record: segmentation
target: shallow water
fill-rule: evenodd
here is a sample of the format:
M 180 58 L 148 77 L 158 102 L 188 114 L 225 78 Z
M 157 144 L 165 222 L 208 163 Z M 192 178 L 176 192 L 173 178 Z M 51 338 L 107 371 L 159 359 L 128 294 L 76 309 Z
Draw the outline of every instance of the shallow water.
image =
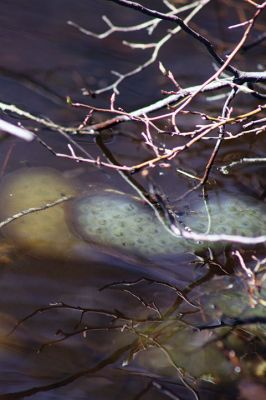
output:
M 2 231 L 0 247 L 0 399 L 17 399 L 30 397 L 35 400 L 84 399 L 196 399 L 194 389 L 201 399 L 234 399 L 252 387 L 255 392 L 262 391 L 265 374 L 265 324 L 250 323 L 233 329 L 228 318 L 265 317 L 265 291 L 249 293 L 245 275 L 228 249 L 212 256 L 209 252 L 197 256 L 191 252 L 175 255 L 169 259 L 146 260 L 136 255 L 126 256 L 83 242 L 76 246 L 76 257 L 67 257 L 67 251 L 56 255 L 48 251 L 39 255 L 20 246 Z M 132 67 L 129 51 L 120 45 L 119 37 L 115 36 L 101 43 L 82 35 L 65 23 L 69 19 L 96 31 L 100 31 L 102 12 L 120 21 L 116 6 L 107 1 L 74 2 L 63 0 L 42 2 L 38 0 L 18 1 L 1 1 L 0 29 L 2 46 L 0 75 L 1 101 L 14 104 L 37 115 L 45 116 L 66 126 L 80 122 L 85 114 L 64 104 L 64 97 L 69 96 L 77 101 L 88 102 L 101 107 L 109 102 L 109 93 L 93 99 L 82 96 L 80 88 L 85 86 L 94 89 L 111 80 L 110 69 L 127 69 Z M 67 179 L 78 182 L 78 190 L 87 192 L 94 188 L 110 188 L 136 196 L 136 191 L 116 171 L 91 166 L 56 157 L 36 141 L 29 144 L 1 134 L 0 147 L 0 173 L 2 177 L 25 167 L 53 167 Z M 147 191 L 151 182 L 167 195 L 172 209 L 181 214 L 192 203 L 202 202 L 202 192 L 195 192 L 181 201 L 175 200 L 192 187 L 191 181 L 176 172 L 178 168 L 201 175 L 211 150 L 208 142 L 202 142 L 169 163 L 169 168 L 156 167 L 149 170 L 149 179 L 139 173 L 130 177 L 136 185 Z M 262 202 L 265 188 L 265 169 L 262 165 L 235 169 L 228 177 L 213 169 L 210 191 L 219 189 L 225 193 L 244 194 Z M 141 128 L 132 122 L 104 132 L 102 147 L 107 146 L 113 157 L 128 165 L 136 164 L 150 156 L 141 139 Z M 135 109 L 158 98 L 166 83 L 159 75 L 157 66 L 123 84 L 119 101 L 124 108 Z M 199 82 L 207 76 L 204 67 L 207 60 L 204 52 L 196 47 L 188 59 L 188 42 L 184 37 L 180 49 L 188 65 L 181 64 L 170 44 L 163 52 L 166 64 L 174 68 L 182 84 Z M 262 134 L 226 142 L 219 153 L 217 165 L 247 155 L 262 156 L 266 138 Z M 38 135 L 58 152 L 67 152 L 67 141 L 57 133 L 41 128 Z M 252 246 L 243 253 L 247 266 L 253 269 L 256 264 L 254 257 L 262 260 L 266 252 L 263 246 Z M 102 153 L 92 137 L 76 139 L 94 158 Z M 202 25 L 218 36 L 219 11 L 210 8 L 211 17 Z M 125 23 L 142 21 L 140 15 L 123 10 Z M 217 325 L 222 318 L 230 327 L 204 329 L 209 325 Z M 21 118 L 21 122 L 29 128 L 38 126 Z M 176 139 L 168 137 L 163 140 L 170 146 Z M 253 61 L 251 56 L 245 63 L 252 67 Z M 191 125 L 197 121 L 197 116 L 191 116 Z M 202 66 L 195 71 L 195 60 Z M 238 107 L 245 110 L 245 100 Z M 16 122 L 17 118 L 8 117 L 11 122 Z M 252 54 L 259 57 L 259 49 Z

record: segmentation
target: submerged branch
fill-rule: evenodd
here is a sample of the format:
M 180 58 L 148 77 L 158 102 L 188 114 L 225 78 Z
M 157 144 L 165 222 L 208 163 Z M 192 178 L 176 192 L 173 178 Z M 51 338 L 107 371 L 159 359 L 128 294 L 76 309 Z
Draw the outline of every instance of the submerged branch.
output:
M 26 215 L 44 210 L 55 206 L 71 199 L 74 196 L 63 196 L 61 198 L 49 203 L 46 203 L 45 205 L 37 207 L 33 207 L 19 212 L 10 217 L 6 218 L 5 220 L 0 222 L 0 229 L 12 222 Z

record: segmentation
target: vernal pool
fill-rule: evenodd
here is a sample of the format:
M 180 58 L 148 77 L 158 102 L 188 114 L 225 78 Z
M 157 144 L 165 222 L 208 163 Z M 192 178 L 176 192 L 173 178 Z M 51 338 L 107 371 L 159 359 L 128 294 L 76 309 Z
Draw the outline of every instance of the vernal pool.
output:
M 10 240 L 36 255 L 65 259 L 74 256 L 75 249 L 84 242 L 96 245 L 106 252 L 142 257 L 144 259 L 154 260 L 158 257 L 162 257 L 203 250 L 209 247 L 216 248 L 222 245 L 208 242 L 200 243 L 178 237 L 173 234 L 156 207 L 146 203 L 143 199 L 114 190 L 107 189 L 95 190 L 92 186 L 81 194 L 77 180 L 73 182 L 52 168 L 24 168 L 5 176 L 1 183 L 0 205 L 2 221 L 15 215 L 14 220 L 2 228 L 4 232 Z M 242 236 L 257 236 L 265 234 L 266 220 L 266 205 L 247 196 L 225 195 L 219 196 L 215 193 L 209 196 L 209 200 L 206 207 L 203 202 L 187 207 L 176 220 L 180 227 L 202 233 L 231 234 Z
M 20 124 L 36 134 L 36 139 L 29 144 L 0 132 L 0 222 L 5 222 L 0 231 L 0 400 L 19 399 L 46 400 L 165 400 L 170 399 L 201 400 L 265 399 L 265 246 L 186 241 L 171 234 L 163 222 L 168 219 L 154 197 L 153 209 L 140 194 L 159 194 L 179 226 L 203 233 L 224 233 L 254 237 L 265 233 L 265 168 L 239 165 L 223 176 L 216 167 L 246 157 L 263 157 L 266 136 L 251 133 L 233 140 L 224 140 L 206 186 L 204 199 L 201 188 L 179 201 L 184 193 L 191 190 L 203 173 L 217 140 L 202 140 L 177 156 L 136 173 L 123 175 L 114 169 L 54 156 L 60 154 L 72 155 L 71 149 L 78 155 L 129 167 L 153 158 L 153 150 L 144 143 L 142 124 L 134 120 L 102 132 L 98 137 L 83 135 L 64 136 L 20 115 L 2 112 L 0 117 L 15 125 Z M 66 23 L 71 20 L 89 30 L 99 33 L 106 29 L 101 15 L 106 15 L 114 24 L 146 24 L 146 17 L 125 8 L 120 16 L 118 5 L 110 1 L 34 0 L 1 2 L 1 65 L 0 69 L 1 103 L 13 105 L 33 115 L 66 127 L 78 126 L 87 116 L 87 109 L 72 107 L 65 100 L 68 95 L 74 101 L 109 108 L 111 92 L 93 98 L 83 95 L 82 87 L 89 92 L 100 89 L 114 81 L 111 69 L 124 72 L 136 67 L 151 51 L 132 49 L 122 44 L 118 33 L 100 42 L 81 33 Z M 201 46 L 193 46 L 193 40 L 182 33 L 160 52 L 165 69 L 171 69 L 182 87 L 193 86 L 205 81 L 212 69 L 211 60 Z M 215 40 L 223 36 L 225 48 L 217 41 L 217 48 L 220 55 L 243 29 L 228 30 L 228 26 L 237 23 L 253 5 L 228 1 L 208 2 L 191 24 Z M 114 103 L 126 111 L 140 108 L 164 97 L 160 90 L 175 90 L 167 77 L 161 75 L 157 61 L 150 68 L 124 82 Z M 220 116 L 225 98 L 207 99 L 208 94 L 194 99 L 188 114 L 180 114 L 176 122 L 184 132 L 194 130 L 197 124 L 208 123 L 192 112 L 194 108 L 215 117 Z M 244 54 L 238 53 L 236 61 L 243 70 L 253 71 L 260 67 L 264 56 L 262 43 Z M 232 116 L 256 110 L 260 101 L 242 92 L 232 104 Z M 160 151 L 184 144 L 186 137 L 150 132 Z M 165 22 L 153 31 L 156 39 L 173 27 Z M 171 132 L 171 122 L 167 119 L 157 126 Z M 163 2 L 140 1 L 155 8 L 164 7 Z M 96 123 L 111 116 L 101 113 L 92 117 Z M 183 7 L 202 7 L 194 3 Z M 126 40 L 138 39 L 138 33 Z M 181 18 L 194 10 L 187 9 Z M 260 19 L 255 27 L 263 27 Z M 106 150 L 99 146 L 100 138 Z M 227 95 L 227 91 L 213 94 Z M 227 125 L 234 132 L 235 125 Z M 82 153 L 75 144 L 82 146 Z

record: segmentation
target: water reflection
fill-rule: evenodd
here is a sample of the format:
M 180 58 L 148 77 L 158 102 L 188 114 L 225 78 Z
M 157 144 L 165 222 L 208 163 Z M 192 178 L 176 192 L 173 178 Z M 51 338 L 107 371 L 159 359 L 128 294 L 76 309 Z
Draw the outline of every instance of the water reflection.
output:
M 228 248 L 216 255 L 207 250 L 197 256 L 193 251 L 164 260 L 159 258 L 148 262 L 142 258 L 118 255 L 78 241 L 75 246 L 75 257 L 65 256 L 74 240 L 65 241 L 65 229 L 51 233 L 44 252 L 35 252 L 6 234 L 1 237 L 0 250 L 0 305 L 0 399 L 18 399 L 30 397 L 35 400 L 74 399 L 189 399 L 236 399 L 239 394 L 246 400 L 264 395 L 263 380 L 265 376 L 265 264 L 263 247 L 245 249 L 242 254 L 247 270 L 243 270 Z M 106 49 L 66 26 L 66 20 L 71 19 L 98 32 L 104 5 L 92 0 L 78 5 L 68 0 L 54 2 L 30 0 L 22 7 L 20 1 L 1 5 L 1 28 L 3 44 L 0 73 L 1 77 L 2 101 L 14 103 L 39 115 L 44 115 L 66 126 L 80 123 L 84 118 L 84 112 L 60 104 L 67 95 L 83 102 L 80 87 L 95 88 L 104 86 L 110 79 L 110 64 L 116 69 L 131 67 L 125 48 L 112 38 L 106 42 Z M 16 172 L 22 167 L 54 168 L 69 182 L 81 182 L 75 190 L 86 191 L 92 186 L 109 187 L 135 196 L 135 191 L 114 171 L 92 167 L 63 158 L 57 158 L 37 141 L 30 146 L 1 134 L 0 148 L 1 176 Z M 205 141 L 163 167 L 150 168 L 148 177 L 142 174 L 129 177 L 146 192 L 153 184 L 167 194 L 171 205 L 176 212 L 182 211 L 187 200 L 180 203 L 175 200 L 192 187 L 191 181 L 177 171 L 183 169 L 196 176 L 202 167 L 202 158 L 207 161 L 210 149 Z M 150 156 L 141 138 L 141 129 L 131 122 L 106 133 L 106 157 L 111 156 L 125 164 L 132 165 Z M 247 167 L 224 177 L 215 169 L 211 179 L 211 186 L 233 194 L 242 193 L 263 201 L 265 177 L 263 168 Z M 124 107 L 134 109 L 157 98 L 159 91 L 154 84 L 155 73 L 143 72 L 141 86 L 137 78 L 127 82 L 119 98 Z M 241 158 L 252 150 L 252 156 L 261 155 L 265 139 L 259 136 L 240 138 L 236 145 L 226 141 L 217 163 L 223 165 L 231 154 L 235 160 L 237 151 Z M 164 51 L 168 64 L 177 68 L 178 76 L 186 81 L 190 71 L 195 81 L 205 76 L 205 68 L 195 68 L 195 56 L 199 65 L 205 65 L 205 56 L 196 47 L 194 57 L 185 67 L 172 49 Z M 57 152 L 67 153 L 67 142 L 59 134 L 43 129 L 37 135 Z M 104 148 L 97 145 L 94 137 L 78 139 L 86 151 L 96 159 Z M 38 237 L 40 231 L 37 225 L 24 229 L 26 241 Z M 163 137 L 163 145 L 182 144 L 182 138 Z M 103 11 L 115 17 L 118 11 L 107 1 Z M 99 106 L 109 102 L 109 94 L 93 100 Z M 141 20 L 123 10 L 123 16 L 128 22 Z M 216 31 L 216 17 L 204 21 Z M 193 193 L 188 202 L 199 202 L 199 193 Z M 184 40 L 182 59 L 186 58 L 189 47 Z M 198 122 L 198 116 L 191 115 L 191 126 Z M 165 89 L 165 81 L 158 77 L 157 83 Z M 55 258 L 54 245 L 61 242 Z M 22 189 L 20 201 L 27 201 Z M 51 227 L 51 222 L 46 219 L 46 228 Z M 7 208 L 13 205 L 5 198 Z M 247 276 L 248 268 L 255 274 Z M 11 214 L 22 209 L 10 209 Z M 58 223 L 62 229 L 64 223 L 62 219 Z M 247 62 L 254 63 L 251 56 Z
M 11 363 L 13 376 L 12 383 L 6 374 L 2 392 L 14 394 L 3 398 L 18 398 L 61 388 L 59 396 L 64 387 L 69 396 L 77 388 L 85 399 L 87 381 L 93 376 L 99 377 L 89 387 L 92 392 L 100 390 L 96 382 L 101 382 L 109 388 L 116 382 L 114 396 L 119 396 L 123 386 L 131 382 L 133 393 L 138 393 L 137 388 L 150 382 L 150 391 L 161 385 L 166 388 L 178 381 L 186 387 L 188 392 L 184 398 L 196 398 L 193 387 L 198 388 L 197 379 L 207 386 L 224 381 L 238 381 L 239 374 L 249 376 L 255 373 L 258 379 L 264 366 L 262 361 L 264 329 L 258 322 L 264 322 L 265 292 L 252 294 L 257 306 L 250 308 L 250 297 L 242 277 L 212 277 L 215 272 L 209 271 L 183 288 L 170 283 L 149 278 L 107 284 L 99 290 L 90 283 L 81 283 L 81 269 L 76 265 L 75 275 L 68 278 L 68 273 L 64 274 L 64 278 L 44 278 L 49 269 L 39 275 L 31 271 L 26 280 L 27 264 L 22 264 L 20 274 L 13 270 L 13 278 L 23 283 L 16 289 L 16 297 L 3 289 L 2 294 L 5 299 L 10 314 L 11 310 L 22 318 L 16 322 L 3 315 L 6 327 L 2 333 L 2 342 L 1 363 L 5 371 Z M 6 287 L 11 288 L 11 275 L 9 271 L 3 276 Z M 28 377 L 21 382 L 21 373 Z M 72 384 L 82 378 L 82 383 Z M 100 396 L 105 399 L 104 390 Z

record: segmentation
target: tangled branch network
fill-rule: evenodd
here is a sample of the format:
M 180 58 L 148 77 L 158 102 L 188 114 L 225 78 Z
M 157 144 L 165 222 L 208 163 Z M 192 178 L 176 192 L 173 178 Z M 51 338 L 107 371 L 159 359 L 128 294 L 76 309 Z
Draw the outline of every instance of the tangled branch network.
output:
M 128 47 L 133 57 L 136 51 L 148 53 L 147 58 L 144 62 L 125 72 L 111 71 L 116 78 L 104 87 L 97 88 L 93 91 L 96 97 L 111 92 L 109 107 L 100 108 L 88 103 L 77 102 L 69 98 L 68 105 L 85 111 L 87 117 L 77 126 L 62 126 L 48 119 L 34 115 L 13 105 L 0 103 L 0 109 L 35 122 L 35 123 L 60 133 L 68 142 L 66 154 L 57 152 L 36 135 L 36 139 L 56 156 L 101 167 L 115 170 L 154 208 L 153 203 L 146 189 L 140 190 L 132 175 L 148 171 L 156 165 L 163 168 L 196 145 L 203 142 L 212 149 L 208 161 L 204 160 L 204 171 L 202 176 L 179 170 L 196 183 L 184 196 L 199 188 L 204 188 L 208 181 L 222 143 L 236 140 L 247 135 L 259 136 L 265 132 L 265 92 L 266 72 L 262 70 L 263 60 L 257 60 L 256 71 L 247 71 L 238 67 L 243 62 L 250 49 L 263 44 L 263 26 L 262 21 L 266 6 L 266 2 L 259 3 L 252 0 L 235 1 L 222 0 L 218 2 L 228 15 L 234 13 L 237 17 L 234 25 L 227 26 L 227 18 L 223 16 L 224 30 L 231 33 L 230 38 L 233 43 L 220 42 L 198 25 L 203 13 L 213 6 L 212 0 L 200 0 L 192 2 L 178 2 L 174 0 L 161 0 L 161 11 L 146 7 L 140 3 L 127 0 L 105 0 L 119 9 L 123 7 L 145 16 L 144 22 L 126 26 L 114 23 L 106 16 L 102 16 L 107 28 L 103 32 L 95 33 L 73 21 L 67 21 L 71 28 L 77 29 L 81 33 L 100 41 L 108 40 L 109 36 L 115 33 L 121 36 L 122 45 Z M 212 68 L 213 72 L 205 81 L 182 88 L 174 70 L 170 70 L 161 58 L 162 49 L 168 44 L 174 42 L 178 47 L 178 35 L 182 32 L 194 41 L 209 56 L 210 64 L 205 67 Z M 111 155 L 101 141 L 101 131 L 125 122 L 131 122 L 142 127 L 141 138 L 149 156 L 134 165 L 123 165 Z M 162 91 L 162 97 L 145 106 L 132 111 L 124 110 L 119 104 L 119 93 L 124 90 L 124 82 L 135 76 L 141 77 L 142 72 L 154 64 L 158 66 L 158 73 L 171 89 Z M 245 238 L 233 235 L 206 235 L 184 230 L 172 223 L 166 204 L 163 211 L 168 217 L 167 228 L 175 235 L 195 240 L 217 241 L 222 240 L 257 244 L 265 241 L 265 236 L 254 238 Z M 71 137 L 79 134 L 91 136 L 96 139 L 96 144 L 100 150 L 101 156 L 94 158 Z M 234 167 L 252 163 L 265 163 L 265 157 L 245 157 L 220 167 L 221 174 L 228 174 Z M 192 114 L 199 122 L 189 129 L 185 128 L 184 119 L 191 119 Z M 211 106 L 195 110 L 195 101 L 199 99 Z M 143 34 L 144 41 L 134 40 L 134 34 Z M 239 106 L 238 99 L 246 99 L 244 109 Z M 83 88 L 83 95 L 92 94 L 91 88 Z M 170 137 L 177 138 L 177 144 L 173 146 L 173 140 L 169 141 L 163 139 Z M 132 41 L 124 40 L 124 34 L 133 36 Z

